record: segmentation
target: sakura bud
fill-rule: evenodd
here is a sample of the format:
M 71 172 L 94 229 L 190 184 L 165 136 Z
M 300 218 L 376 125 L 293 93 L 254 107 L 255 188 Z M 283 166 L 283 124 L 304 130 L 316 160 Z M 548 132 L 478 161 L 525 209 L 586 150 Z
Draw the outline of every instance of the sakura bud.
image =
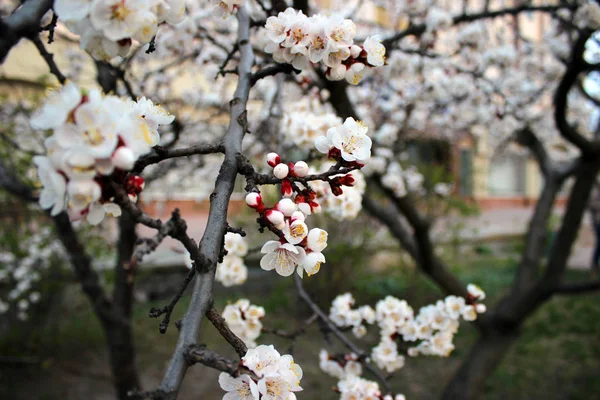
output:
M 136 158 L 132 150 L 127 147 L 123 146 L 116 149 L 112 156 L 112 162 L 115 167 L 124 170 L 128 171 L 132 169 L 135 163 Z
M 260 193 L 254 192 L 250 192 L 252 193 L 248 193 L 245 199 L 247 205 L 252 208 L 258 208 L 262 203 L 262 199 Z
M 128 195 L 129 198 L 132 203 L 136 203 L 138 199 L 138 196 L 136 194 L 130 193 Z
M 299 211 L 295 211 L 292 215 L 290 219 L 291 219 L 291 222 L 296 221 L 294 220 L 305 221 L 305 215 L 303 212 Z
M 265 218 L 278 229 L 282 229 L 285 225 L 285 221 L 284 214 L 281 212 L 276 210 L 270 209 L 265 212 Z
M 303 202 L 298 204 L 298 208 L 302 213 L 306 215 L 310 215 L 312 212 L 311 208 L 309 204 L 305 202 Z
M 319 203 L 315 202 L 316 201 L 312 201 L 308 204 L 310 204 L 311 209 L 314 214 L 318 214 L 321 213 L 322 209 Z
M 274 167 L 278 164 L 280 163 L 280 156 L 276 153 L 272 152 L 267 154 L 267 162 L 269 166 Z
M 136 195 L 140 193 L 144 188 L 145 186 L 145 182 L 143 178 L 139 176 L 134 175 L 130 175 L 126 178 L 125 187 L 127 193 L 135 194 Z
M 475 308 L 477 313 L 480 314 L 485 313 L 487 309 L 487 307 L 483 304 L 476 304 Z
M 362 48 L 356 45 L 352 45 L 350 48 L 350 54 L 352 58 L 358 58 L 360 55 L 362 51 Z
M 293 189 L 291 183 L 288 179 L 283 179 L 281 185 L 281 193 L 283 197 L 291 197 L 293 193 Z
M 276 206 L 277 210 L 281 211 L 286 217 L 290 217 L 294 212 L 297 208 L 296 204 L 290 199 L 288 198 L 284 198 L 279 201 Z
M 273 174 L 279 179 L 283 179 L 287 177 L 289 173 L 289 166 L 283 163 L 280 163 L 275 166 L 273 170 Z
M 294 164 L 294 173 L 295 173 L 297 177 L 304 177 L 308 174 L 309 170 L 309 167 L 307 163 L 303 161 L 299 161 Z

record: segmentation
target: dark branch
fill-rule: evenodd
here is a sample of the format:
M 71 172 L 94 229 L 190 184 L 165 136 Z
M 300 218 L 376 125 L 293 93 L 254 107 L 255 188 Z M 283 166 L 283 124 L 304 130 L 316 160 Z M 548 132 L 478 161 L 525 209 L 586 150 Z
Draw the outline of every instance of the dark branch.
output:
M 148 165 L 155 164 L 167 159 L 196 155 L 220 153 L 224 153 L 225 150 L 223 144 L 200 144 L 202 145 L 197 145 L 179 149 L 168 149 L 158 146 L 154 148 L 152 153 L 141 157 L 136 163 L 133 170 L 134 172 L 139 173 L 145 169 Z
M 11 48 L 17 44 L 21 38 L 33 38 L 39 34 L 41 20 L 45 13 L 53 6 L 53 0 L 28 0 L 11 15 L 4 19 L 0 20 L 0 63 L 3 63 Z
M 250 42 L 250 19 L 245 7 L 240 7 L 237 14 L 238 22 L 238 45 L 241 57 L 238 67 L 238 82 L 233 99 L 230 103 L 230 123 L 224 140 L 225 156 L 213 192 L 210 197 L 210 210 L 206 228 L 200 244 L 200 256 L 192 252 L 192 258 L 196 264 L 197 276 L 188 309 L 182 321 L 178 342 L 159 390 L 172 397 L 176 396 L 187 369 L 186 353 L 189 346 L 198 344 L 198 336 L 203 318 L 213 302 L 213 289 L 216 264 L 223 245 L 223 236 L 226 230 L 228 205 L 233 191 L 238 169 L 238 158 L 241 153 L 242 140 L 247 130 L 246 115 L 246 105 L 249 97 L 251 69 L 254 63 L 254 56 Z
M 288 74 L 293 73 L 298 74 L 302 71 L 296 69 L 290 64 L 275 64 L 277 65 L 270 66 L 262 69 L 251 75 L 250 82 L 251 86 L 254 86 L 259 80 L 269 76 L 273 76 L 282 73 Z
M 49 68 L 51 73 L 57 78 L 61 85 L 66 82 L 66 78 L 61 72 L 54 60 L 54 55 L 48 52 L 44 44 L 41 40 L 39 35 L 30 38 L 47 64 Z
M 576 294 L 584 294 L 598 290 L 600 290 L 600 280 L 591 282 L 577 283 L 564 284 L 557 287 L 553 293 L 563 295 L 567 294 L 569 295 Z
M 246 355 L 248 349 L 244 342 L 236 335 L 230 330 L 226 322 L 215 308 L 213 307 L 206 312 L 206 316 L 212 324 L 234 349 L 240 358 Z

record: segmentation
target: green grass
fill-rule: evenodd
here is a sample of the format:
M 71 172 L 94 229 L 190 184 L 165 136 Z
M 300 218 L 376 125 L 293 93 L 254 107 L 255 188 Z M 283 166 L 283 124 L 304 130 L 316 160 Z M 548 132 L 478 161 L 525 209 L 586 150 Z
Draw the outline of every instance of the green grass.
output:
M 598 399 L 600 381 L 597 377 L 600 370 L 600 294 L 586 294 L 581 296 L 554 297 L 540 308 L 523 326 L 520 335 L 486 385 L 485 399 Z M 46 361 L 34 372 L 12 371 L 13 385 L 34 385 L 56 372 L 54 367 L 66 362 L 78 362 L 85 366 L 87 354 L 106 356 L 103 334 L 86 301 L 80 296 L 71 294 L 62 300 L 63 312 L 41 325 L 29 337 L 18 331 L 0 341 L 0 352 L 4 355 L 34 355 Z M 442 297 L 441 292 L 422 274 L 410 268 L 395 268 L 374 274 L 361 269 L 352 272 L 352 280 L 341 285 L 333 275 L 323 301 L 348 289 L 354 293 L 358 304 L 374 304 L 381 296 L 392 295 L 406 299 L 417 309 Z M 397 372 L 393 381 L 394 388 L 411 399 L 438 399 L 445 384 L 477 338 L 477 332 L 470 326 L 463 323 L 455 339 L 456 351 L 448 358 L 409 358 L 404 369 Z M 136 305 L 133 324 L 138 352 L 138 365 L 149 383 L 159 380 L 177 338 L 177 329 L 172 325 L 165 336 L 158 333 L 158 320 L 147 318 L 149 307 L 164 305 L 160 303 Z M 253 293 L 245 289 L 232 290 L 217 298 L 216 306 L 221 310 L 226 304 L 242 296 L 266 307 L 267 315 L 263 322 L 267 327 L 292 330 L 305 315 L 304 307 L 294 307 L 298 304 L 293 286 L 288 279 L 274 279 L 268 291 Z M 514 275 L 517 263 L 514 258 L 497 259 L 484 252 L 468 256 L 469 263 L 452 266 L 452 270 L 464 283 L 473 282 L 478 284 L 489 294 L 485 304 L 492 305 L 507 292 Z M 337 344 L 327 345 L 316 325 L 295 343 L 294 356 L 306 372 L 302 382 L 306 390 L 298 398 L 330 400 L 339 397 L 329 389 L 337 382 L 321 373 L 318 367 L 318 351 L 323 347 L 333 350 L 342 350 Z M 191 395 L 202 390 L 208 400 L 221 399 L 223 395 L 216 382 L 216 373 L 202 367 L 193 367 L 186 381 L 183 400 L 196 397 Z M 210 347 L 231 356 L 232 351 L 210 324 L 203 324 L 201 338 Z M 291 342 L 264 334 L 258 342 L 272 343 L 283 352 L 287 352 Z M 46 394 L 32 398 L 65 399 L 63 392 L 52 393 L 54 386 L 43 385 Z M 573 281 L 588 280 L 587 272 L 569 271 L 567 278 Z M 359 341 L 365 346 L 373 345 L 377 339 L 377 330 L 373 328 L 366 340 Z M 171 321 L 181 318 L 188 300 L 187 296 L 178 307 Z M 27 345 L 19 345 L 19 334 L 28 338 Z M 308 288 L 315 289 L 323 283 L 309 282 Z M 111 388 L 105 381 L 103 388 Z

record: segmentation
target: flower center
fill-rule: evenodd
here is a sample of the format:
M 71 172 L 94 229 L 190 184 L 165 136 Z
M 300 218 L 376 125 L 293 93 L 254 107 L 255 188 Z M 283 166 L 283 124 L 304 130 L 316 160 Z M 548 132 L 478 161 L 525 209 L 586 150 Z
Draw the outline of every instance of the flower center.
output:
M 356 150 L 356 148 L 362 144 L 362 139 L 359 138 L 355 136 L 351 136 L 348 140 L 342 143 L 342 147 L 345 152 L 351 154 Z
M 123 0 L 122 2 L 111 7 L 112 15 L 112 19 L 116 19 L 122 21 L 131 13 L 131 9 L 130 11 L 125 5 Z
M 290 229 L 290 233 L 292 237 L 296 238 L 304 236 L 305 230 L 303 225 L 299 224 L 298 225 L 292 226 Z
M 320 37 L 317 37 L 313 40 L 312 45 L 315 50 L 320 50 L 324 49 L 325 45 L 325 43 L 323 39 L 319 36 Z

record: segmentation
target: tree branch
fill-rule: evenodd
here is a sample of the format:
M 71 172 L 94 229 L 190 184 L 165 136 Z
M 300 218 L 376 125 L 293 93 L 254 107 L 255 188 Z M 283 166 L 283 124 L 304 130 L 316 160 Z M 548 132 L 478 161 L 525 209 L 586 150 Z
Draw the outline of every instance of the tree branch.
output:
M 225 150 L 223 144 L 202 144 L 198 145 L 192 146 L 186 148 L 174 149 L 166 149 L 157 145 L 153 148 L 153 152 L 147 155 L 140 157 L 132 170 L 137 173 L 141 172 L 149 165 L 155 164 L 167 159 L 197 155 L 220 153 L 224 153 Z
M 491 19 L 508 15 L 516 15 L 525 12 L 534 12 L 532 11 L 551 13 L 555 12 L 561 9 L 568 8 L 573 9 L 577 6 L 563 4 L 559 5 L 545 5 L 539 6 L 524 4 L 523 5 L 494 11 L 490 11 L 486 10 L 480 13 L 466 14 L 458 15 L 453 18 L 453 24 L 456 25 L 467 22 L 471 22 L 484 19 Z M 382 41 L 387 51 L 392 50 L 395 45 L 395 43 L 407 36 L 421 36 L 426 30 L 426 24 L 418 24 L 411 26 L 405 30 L 397 33 Z
M 183 318 L 178 342 L 164 377 L 160 385 L 159 390 L 165 393 L 165 398 L 175 398 L 188 366 L 188 362 L 185 355 L 188 348 L 198 343 L 198 335 L 203 318 L 212 304 L 214 277 L 217 261 L 223 245 L 223 236 L 226 230 L 227 222 L 227 211 L 238 170 L 238 158 L 241 153 L 241 145 L 243 137 L 247 130 L 246 105 L 249 96 L 251 71 L 254 61 L 253 51 L 249 41 L 250 37 L 249 27 L 250 20 L 246 7 L 240 7 L 237 14 L 238 22 L 238 45 L 241 56 L 238 68 L 238 82 L 233 99 L 230 103 L 230 122 L 224 142 L 225 156 L 213 192 L 210 197 L 210 208 L 208 220 L 205 232 L 200 243 L 200 251 L 204 257 L 198 260 L 193 253 L 192 258 L 196 263 L 196 278 L 194 288 L 187 312 Z
M 39 35 L 31 37 L 30 39 L 34 44 L 45 61 L 49 68 L 51 73 L 57 78 L 61 85 L 66 82 L 66 77 L 62 73 L 54 60 L 54 55 L 48 52 L 46 48 Z
M 586 294 L 593 291 L 600 290 L 600 280 L 591 282 L 577 283 L 565 284 L 558 286 L 554 291 L 555 294 L 564 295 L 569 294 L 567 295 L 578 294 Z
M 33 38 L 39 34 L 41 20 L 45 13 L 53 6 L 53 0 L 28 0 L 11 15 L 4 19 L 0 20 L 0 63 L 3 63 L 10 50 L 24 37 Z
M 241 358 L 245 356 L 248 349 L 244 342 L 236 335 L 231 331 L 223 317 L 219 313 L 214 307 L 213 307 L 206 312 L 206 316 L 212 324 L 234 349 L 239 356 Z

